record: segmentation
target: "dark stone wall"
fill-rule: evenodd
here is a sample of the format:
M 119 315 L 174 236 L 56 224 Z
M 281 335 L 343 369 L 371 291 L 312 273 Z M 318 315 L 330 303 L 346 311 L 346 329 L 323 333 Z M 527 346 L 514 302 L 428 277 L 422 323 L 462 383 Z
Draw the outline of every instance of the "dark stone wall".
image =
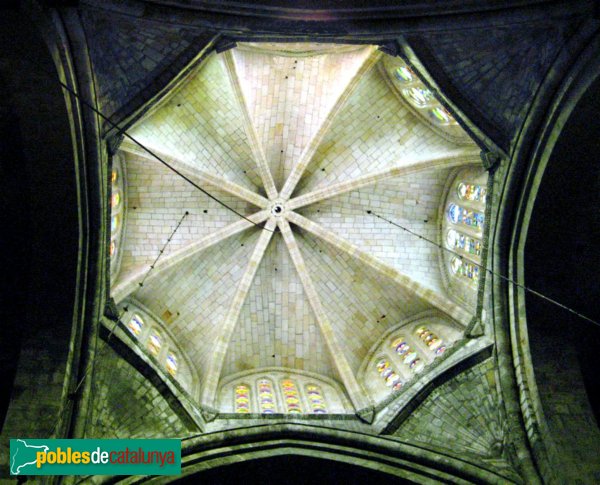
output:
M 98 106 L 102 113 L 108 116 L 127 106 L 124 112 L 136 109 L 167 84 L 205 47 L 214 34 L 191 28 L 180 28 L 171 24 L 111 14 L 95 9 L 82 7 L 80 13 L 86 34 L 98 91 Z M 119 113 L 112 121 L 118 121 L 121 116 Z
M 106 438 L 178 438 L 190 435 L 193 431 L 175 413 L 167 400 L 145 375 L 124 359 L 108 345 L 102 345 L 94 372 L 94 381 L 92 389 L 93 412 L 87 428 L 87 437 Z
M 511 458 L 505 448 L 505 431 L 500 410 L 500 398 L 496 390 L 496 374 L 493 357 L 459 374 L 436 389 L 430 395 L 393 434 L 404 441 L 423 445 L 432 450 L 470 458 L 475 464 L 485 459 L 485 466 L 493 469 L 511 479 L 519 481 L 519 477 L 511 463 Z
M 0 356 L 2 399 L 2 433 L 0 443 L 0 455 L 5 466 L 9 437 L 48 437 L 53 434 L 62 412 L 63 389 L 68 376 L 67 366 L 75 303 L 79 240 L 78 213 L 75 168 L 70 128 L 63 94 L 56 80 L 56 70 L 45 44 L 32 21 L 18 11 L 4 10 L 0 16 L 0 46 L 11 46 L 0 50 L 0 72 L 3 118 L 0 124 L 0 160 L 3 182 L 2 203 L 2 308 L 0 342 Z
M 409 36 L 408 41 L 425 66 L 441 87 L 446 95 L 462 109 L 464 113 L 502 148 L 507 152 L 518 133 L 539 87 L 542 83 L 563 46 L 576 30 L 578 24 L 577 20 L 563 21 L 544 25 L 518 24 L 514 26 L 483 29 L 467 29 L 460 31 L 431 33 Z
M 597 115 L 600 109 L 600 81 L 595 81 L 574 108 L 555 145 L 542 179 L 531 217 L 525 250 L 525 278 L 528 286 L 600 323 L 600 287 L 598 280 L 600 269 L 600 169 L 598 164 L 600 121 Z M 571 483 L 600 483 L 600 388 L 600 326 L 534 295 L 527 295 L 528 334 L 533 367 L 544 415 L 562 463 L 560 472 Z

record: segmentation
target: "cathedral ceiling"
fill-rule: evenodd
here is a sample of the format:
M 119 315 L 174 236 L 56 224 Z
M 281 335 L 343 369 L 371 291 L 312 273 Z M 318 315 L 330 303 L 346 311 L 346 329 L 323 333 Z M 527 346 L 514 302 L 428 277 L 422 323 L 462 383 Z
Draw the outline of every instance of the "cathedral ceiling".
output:
M 155 316 L 176 315 L 163 323 L 198 375 L 200 404 L 217 407 L 218 387 L 233 376 L 264 368 L 319 376 L 339 385 L 356 411 L 371 405 L 358 377 L 375 345 L 389 330 L 426 312 L 438 312 L 464 330 L 476 309 L 451 295 L 444 284 L 438 247 L 373 216 L 372 211 L 407 224 L 412 231 L 437 242 L 446 188 L 460 167 L 473 165 L 479 156 L 476 145 L 466 138 L 457 143 L 432 127 L 396 90 L 386 70 L 385 56 L 373 47 L 317 44 L 241 44 L 235 49 L 208 57 L 128 131 L 132 137 L 210 193 L 218 202 L 201 192 L 127 138 L 120 151 L 125 193 L 124 227 L 110 293 L 119 301 L 133 300 Z M 185 212 L 187 216 L 165 248 L 171 233 Z

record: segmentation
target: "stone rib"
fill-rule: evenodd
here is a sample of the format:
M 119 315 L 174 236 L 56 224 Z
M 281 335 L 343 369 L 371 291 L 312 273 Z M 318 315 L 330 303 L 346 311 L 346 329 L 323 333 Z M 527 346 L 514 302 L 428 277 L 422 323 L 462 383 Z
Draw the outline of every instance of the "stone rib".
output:
M 380 51 L 373 51 L 373 53 L 367 58 L 338 99 L 328 115 L 316 133 L 301 154 L 297 164 L 294 166 L 281 191 L 280 198 L 287 201 L 291 196 L 294 190 L 301 178 L 306 168 L 311 161 L 320 143 L 332 124 L 336 116 L 341 110 L 356 88 L 360 81 L 369 70 L 375 65 L 382 55 Z
M 343 350 L 336 338 L 332 327 L 326 315 L 317 292 L 307 269 L 303 258 L 289 224 L 286 219 L 280 219 L 278 224 L 293 262 L 303 285 L 307 298 L 310 303 L 333 362 L 341 379 L 345 386 L 348 394 L 356 411 L 362 410 L 370 406 L 369 400 L 367 399 L 364 391 L 358 382 L 348 362 L 343 353 Z
M 196 168 L 176 158 L 153 149 L 153 152 L 178 171 L 200 186 L 207 184 L 226 192 L 250 203 L 258 207 L 263 208 L 268 204 L 268 200 L 256 193 L 228 180 Z M 159 163 L 151 154 L 132 142 L 128 141 L 124 141 L 120 148 L 124 151 L 128 152 L 134 155 L 140 156 Z
M 253 252 L 247 267 L 241 279 L 224 321 L 222 324 L 220 334 L 218 338 L 213 344 L 213 353 L 212 357 L 209 361 L 209 365 L 205 375 L 201 398 L 201 403 L 205 406 L 214 407 L 219 380 L 225 357 L 233 331 L 239 318 L 240 313 L 257 270 L 273 234 L 276 224 L 275 220 L 272 217 L 267 223 L 261 234 Z
M 388 278 L 416 296 L 426 301 L 464 326 L 468 325 L 473 316 L 461 307 L 450 300 L 427 288 L 385 263 L 358 248 L 354 245 L 318 224 L 294 212 L 290 212 L 287 217 L 291 222 L 308 231 Z
M 479 152 L 475 153 L 471 150 L 466 150 L 426 160 L 408 161 L 387 169 L 369 174 L 350 180 L 337 183 L 308 193 L 290 200 L 286 207 L 290 210 L 294 210 L 304 206 L 308 205 L 368 186 L 393 178 L 416 173 L 422 171 L 437 169 L 451 168 L 459 166 L 481 163 Z
M 272 199 L 277 196 L 277 192 L 273 178 L 268 165 L 264 151 L 258 137 L 248 110 L 247 102 L 240 85 L 235 63 L 232 52 L 229 51 L 223 54 L 224 63 L 243 116 L 243 123 L 256 164 L 265 190 L 268 197 Z
M 189 245 L 160 259 L 148 276 L 146 282 L 152 281 L 156 277 L 175 265 L 188 259 L 201 251 L 221 242 L 234 235 L 266 220 L 270 216 L 269 211 L 263 210 L 248 217 L 249 220 L 243 219 L 222 228 L 213 233 L 208 235 Z M 144 276 L 149 270 L 149 265 L 143 265 L 130 272 L 115 285 L 111 291 L 111 295 L 117 303 L 121 301 L 139 287 L 139 283 L 143 280 Z

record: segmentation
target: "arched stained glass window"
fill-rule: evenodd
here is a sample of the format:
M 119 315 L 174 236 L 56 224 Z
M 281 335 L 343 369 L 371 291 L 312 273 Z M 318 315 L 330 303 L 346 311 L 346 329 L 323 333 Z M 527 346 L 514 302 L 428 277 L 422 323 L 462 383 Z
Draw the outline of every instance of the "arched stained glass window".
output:
M 400 377 L 394 370 L 390 362 L 386 358 L 381 358 L 376 364 L 376 369 L 380 376 L 384 379 L 386 386 L 391 387 L 393 391 L 399 390 L 402 386 L 402 382 Z
M 486 201 L 486 187 L 477 184 L 465 183 L 461 182 L 458 186 L 457 190 L 459 198 L 463 200 L 485 203 Z
M 259 402 L 261 413 L 266 414 L 271 414 L 275 413 L 276 405 L 272 385 L 270 380 L 264 379 L 259 379 L 258 384 Z
M 307 396 L 313 413 L 318 414 L 323 414 L 327 413 L 326 405 L 325 400 L 321 391 L 320 387 L 313 384 L 308 384 L 306 387 Z
M 131 333 L 137 337 L 140 335 L 144 325 L 144 323 L 142 319 L 139 315 L 135 314 L 134 314 L 130 320 L 127 326 Z
M 452 229 L 447 232 L 446 242 L 449 248 L 455 249 L 461 252 L 477 256 L 481 256 L 482 245 L 480 240 L 461 233 Z
M 246 385 L 242 384 L 235 387 L 234 391 L 234 395 L 235 413 L 246 414 L 250 412 L 250 388 Z
M 442 106 L 439 106 L 434 108 L 429 111 L 429 116 L 431 120 L 435 123 L 439 125 L 449 125 L 458 124 L 454 118 L 448 110 Z
M 174 377 L 176 376 L 178 368 L 178 364 L 176 356 L 173 352 L 169 352 L 168 357 L 167 355 L 166 365 L 167 371 Z
M 147 343 L 147 346 L 151 354 L 155 356 L 155 357 L 159 355 L 162 345 L 162 341 L 161 337 L 159 333 L 153 330 L 151 334 Z
M 285 402 L 288 413 L 302 413 L 302 408 L 300 398 L 296 386 L 294 382 L 288 379 L 281 382 Z
M 398 355 L 401 356 L 403 363 L 405 364 L 414 372 L 421 370 L 424 366 L 416 351 L 409 346 L 404 337 L 398 337 L 392 342 L 392 346 Z
M 454 256 L 451 261 L 450 265 L 453 273 L 468 279 L 474 282 L 478 281 L 479 277 L 479 267 L 476 265 L 462 260 Z
M 447 214 L 449 221 L 455 224 L 461 224 L 473 228 L 482 229 L 484 222 L 484 216 L 482 213 L 467 209 L 456 204 L 451 203 L 448 207 Z
M 416 86 L 408 88 L 402 90 L 402 94 L 414 105 L 419 108 L 424 107 L 430 103 L 435 100 L 432 92 L 425 88 Z
M 120 217 L 118 214 L 111 216 L 111 233 L 114 234 L 118 232 L 120 223 Z
M 111 217 L 110 223 L 111 229 L 111 237 L 109 245 L 109 256 L 114 259 L 117 254 L 118 246 L 118 241 L 122 230 L 123 195 L 121 184 L 121 178 L 119 170 L 116 166 L 111 173 L 110 182 L 111 180 L 111 193 L 112 193 L 110 201 Z M 118 165 L 118 161 L 116 159 L 114 163 Z
M 429 349 L 437 355 L 441 354 L 447 349 L 443 344 L 443 340 L 440 338 L 426 327 L 422 325 L 422 327 L 417 328 L 415 332 L 423 342 L 427 345 Z
M 117 190 L 113 190 L 113 194 L 111 198 L 111 209 L 115 209 L 119 207 L 121 202 L 121 195 L 119 191 Z
M 416 80 L 416 76 L 414 72 L 407 66 L 402 66 L 397 68 L 395 72 L 395 76 L 397 80 L 403 83 L 408 83 L 412 82 Z

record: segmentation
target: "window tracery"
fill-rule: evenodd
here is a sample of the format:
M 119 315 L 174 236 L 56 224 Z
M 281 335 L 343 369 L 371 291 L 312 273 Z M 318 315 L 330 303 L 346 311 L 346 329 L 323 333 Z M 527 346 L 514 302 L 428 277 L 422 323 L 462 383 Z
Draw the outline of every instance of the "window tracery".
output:
M 435 355 L 440 355 L 445 352 L 446 348 L 442 339 L 440 338 L 434 333 L 424 326 L 419 326 L 415 331 L 416 335 L 420 338 Z
M 128 328 L 132 334 L 139 338 L 140 335 L 144 326 L 144 322 L 141 317 L 137 314 L 133 314 L 127 325 Z
M 244 384 L 240 384 L 235 387 L 234 391 L 235 413 L 242 414 L 248 414 L 250 411 L 250 387 Z
M 458 123 L 454 117 L 436 98 L 433 92 L 420 80 L 415 72 L 407 65 L 402 63 L 390 71 L 391 77 L 396 84 L 401 95 L 409 103 L 426 119 L 432 124 L 441 128 L 453 130 L 458 127 Z
M 435 101 L 433 94 L 430 90 L 424 87 L 420 86 L 414 86 L 402 90 L 402 93 L 407 100 L 412 103 L 415 107 L 420 108 L 426 107 Z
M 486 187 L 476 184 L 461 182 L 458 186 L 457 191 L 460 199 L 465 200 L 476 202 L 486 203 Z
M 345 404 L 338 391 L 330 385 L 315 378 L 301 375 L 287 376 L 287 372 L 274 371 L 274 375 L 258 375 L 254 381 L 254 387 L 248 384 L 247 376 L 234 381 L 224 386 L 221 391 L 221 398 L 229 402 L 225 405 L 237 413 L 250 413 L 273 414 L 277 413 L 288 414 L 325 414 L 333 412 L 346 412 Z M 257 396 L 254 400 L 250 399 L 254 392 Z
M 445 217 L 442 226 L 444 245 L 451 251 L 443 253 L 446 267 L 450 278 L 450 282 L 463 283 L 474 289 L 481 275 L 481 267 L 484 250 L 482 239 L 485 222 L 485 208 L 487 200 L 487 173 L 473 168 L 464 169 L 458 173 L 449 189 L 447 198 L 445 202 Z M 460 298 L 471 298 L 466 296 Z
M 178 368 L 178 364 L 176 355 L 172 352 L 169 352 L 167 356 L 166 363 L 166 368 L 170 375 L 171 375 L 176 378 Z
M 449 111 L 441 105 L 431 109 L 428 113 L 430 120 L 439 125 L 444 126 L 456 124 L 456 121 Z
M 403 83 L 410 83 L 416 80 L 416 75 L 409 66 L 399 66 L 395 71 L 395 76 L 397 80 Z
M 462 253 L 477 256 L 481 256 L 482 246 L 481 241 L 478 239 L 467 235 L 451 228 L 447 233 L 446 241 L 448 247 Z
M 327 413 L 326 402 L 320 387 L 314 384 L 308 384 L 306 387 L 306 391 L 309 402 L 313 413 L 318 414 L 323 414 Z
M 158 357 L 159 354 L 162 347 L 162 339 L 160 334 L 156 330 L 152 330 L 149 338 L 147 344 L 148 349 L 153 356 Z
M 420 371 L 424 366 L 423 362 L 419 357 L 417 352 L 409 345 L 404 337 L 399 337 L 393 340 L 392 345 L 397 355 L 401 357 L 403 364 L 407 365 L 411 371 L 416 372 Z
M 484 217 L 483 213 L 452 203 L 449 203 L 447 212 L 448 218 L 453 224 L 459 224 L 464 226 L 481 230 L 483 227 L 484 221 Z
M 287 379 L 282 381 L 281 385 L 282 387 L 285 404 L 286 404 L 287 412 L 291 414 L 296 413 L 302 413 L 302 408 L 299 394 L 295 384 L 292 380 Z
M 376 364 L 376 369 L 379 374 L 384 380 L 386 386 L 391 387 L 391 389 L 395 391 L 400 390 L 403 384 L 400 375 L 396 373 L 392 365 L 388 359 L 384 358 L 380 358 Z
M 114 158 L 114 166 L 111 172 L 110 180 L 111 186 L 110 211 L 111 215 L 110 222 L 110 230 L 109 253 L 111 260 L 111 271 L 114 271 L 116 266 L 114 262 L 119 251 L 119 241 L 122 230 L 123 214 L 123 196 L 122 177 L 120 165 L 118 158 Z
M 463 260 L 457 257 L 453 257 L 450 266 L 453 274 L 463 277 L 470 280 L 474 282 L 478 281 L 479 277 L 479 267 L 476 265 L 469 262 Z
M 259 404 L 261 413 L 266 414 L 272 414 L 276 412 L 276 407 L 275 398 L 273 392 L 273 387 L 271 381 L 267 379 L 260 379 L 258 382 Z

